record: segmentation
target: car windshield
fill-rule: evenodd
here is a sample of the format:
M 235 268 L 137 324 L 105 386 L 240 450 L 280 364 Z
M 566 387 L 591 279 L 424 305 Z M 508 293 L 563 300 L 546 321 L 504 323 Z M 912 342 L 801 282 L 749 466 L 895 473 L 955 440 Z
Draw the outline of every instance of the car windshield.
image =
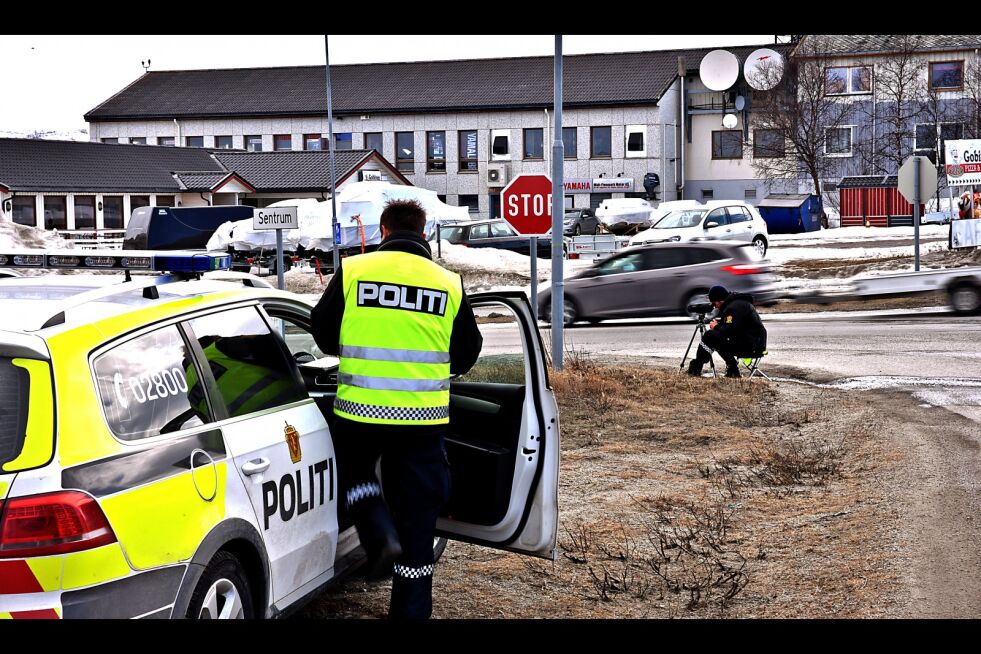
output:
M 699 225 L 706 212 L 703 208 L 699 210 L 682 210 L 669 213 L 656 223 L 653 227 L 655 229 L 665 229 L 693 227 Z

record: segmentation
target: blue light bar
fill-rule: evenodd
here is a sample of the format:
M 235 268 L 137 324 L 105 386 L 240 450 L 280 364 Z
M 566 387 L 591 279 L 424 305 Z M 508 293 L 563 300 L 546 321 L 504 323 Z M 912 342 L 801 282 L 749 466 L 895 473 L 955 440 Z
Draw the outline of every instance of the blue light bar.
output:
M 9 250 L 0 251 L 0 268 L 66 269 L 87 270 L 123 270 L 165 273 L 200 273 L 217 270 L 227 270 L 231 268 L 231 254 L 216 252 L 113 250 Z

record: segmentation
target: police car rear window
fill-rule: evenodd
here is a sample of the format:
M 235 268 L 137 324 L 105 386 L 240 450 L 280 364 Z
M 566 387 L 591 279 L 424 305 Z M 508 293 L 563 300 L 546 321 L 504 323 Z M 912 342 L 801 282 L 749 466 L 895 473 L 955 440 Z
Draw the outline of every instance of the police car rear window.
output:
M 157 436 L 201 425 L 212 420 L 204 392 L 191 356 L 177 327 L 172 325 L 129 340 L 101 355 L 93 362 L 102 405 L 108 425 L 119 439 L 129 441 Z
M 13 364 L 11 359 L 0 357 L 0 465 L 13 460 L 19 455 L 23 448 L 26 435 L 29 402 L 30 378 L 28 371 Z

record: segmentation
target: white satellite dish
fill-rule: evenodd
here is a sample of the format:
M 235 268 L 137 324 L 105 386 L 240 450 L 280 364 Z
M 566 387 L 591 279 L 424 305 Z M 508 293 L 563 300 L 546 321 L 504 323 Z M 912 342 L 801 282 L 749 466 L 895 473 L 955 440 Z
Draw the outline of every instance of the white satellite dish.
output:
M 739 69 L 738 60 L 734 54 L 725 50 L 713 50 L 705 55 L 700 64 L 699 72 L 702 83 L 709 89 L 715 91 L 724 91 L 731 87 L 738 79 Z
M 763 91 L 772 89 L 778 84 L 783 75 L 784 65 L 783 57 L 774 50 L 767 48 L 761 48 L 754 51 L 747 57 L 743 68 L 744 76 L 749 86 L 754 89 Z
M 737 117 L 733 114 L 729 113 L 724 116 L 722 122 L 723 127 L 730 129 L 735 128 L 737 124 Z
M 745 107 L 745 98 L 741 95 L 737 95 L 734 102 L 735 109 L 738 111 L 742 111 Z

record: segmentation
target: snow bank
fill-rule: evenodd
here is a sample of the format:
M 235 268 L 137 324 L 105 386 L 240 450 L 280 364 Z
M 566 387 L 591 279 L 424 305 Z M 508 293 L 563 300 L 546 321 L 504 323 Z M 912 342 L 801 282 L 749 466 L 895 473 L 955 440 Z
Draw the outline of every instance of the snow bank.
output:
M 59 236 L 56 232 L 29 227 L 6 221 L 0 221 L 0 247 L 7 249 L 55 249 L 72 247 L 70 242 Z

